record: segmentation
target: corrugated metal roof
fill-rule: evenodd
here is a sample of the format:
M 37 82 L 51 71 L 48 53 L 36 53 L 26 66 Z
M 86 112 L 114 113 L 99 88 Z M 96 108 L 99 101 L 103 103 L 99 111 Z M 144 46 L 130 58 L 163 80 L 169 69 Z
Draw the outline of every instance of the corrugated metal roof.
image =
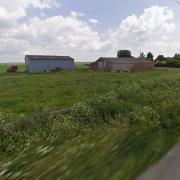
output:
M 118 58 L 116 57 L 101 57 L 96 61 L 104 61 L 114 63 L 133 63 L 134 62 L 135 63 L 149 61 L 144 58 L 141 58 L 127 57 Z
M 44 55 L 26 55 L 25 58 L 28 58 L 30 60 L 74 60 L 72 57 L 68 56 L 58 56 Z

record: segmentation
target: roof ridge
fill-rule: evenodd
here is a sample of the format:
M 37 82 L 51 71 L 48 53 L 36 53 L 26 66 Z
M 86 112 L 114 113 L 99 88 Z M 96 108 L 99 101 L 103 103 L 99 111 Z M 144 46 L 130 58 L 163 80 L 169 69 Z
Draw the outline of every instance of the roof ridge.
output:
M 33 59 L 40 60 L 48 60 L 46 59 L 53 60 L 75 60 L 73 58 L 69 56 L 65 56 L 51 55 L 25 55 L 25 58 L 29 58 L 31 60 L 35 60 Z

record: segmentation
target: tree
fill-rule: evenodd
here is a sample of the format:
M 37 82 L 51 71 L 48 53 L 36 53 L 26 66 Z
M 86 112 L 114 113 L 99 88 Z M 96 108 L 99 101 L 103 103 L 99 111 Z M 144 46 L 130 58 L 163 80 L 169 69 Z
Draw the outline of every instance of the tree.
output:
M 164 55 L 157 55 L 159 56 L 155 59 L 158 61 L 165 61 L 165 59 Z
M 180 60 L 180 54 L 175 54 L 174 57 L 174 59 Z
M 139 58 L 145 58 L 145 53 L 144 52 L 140 52 Z
M 117 57 L 132 57 L 131 54 L 132 54 L 130 50 L 119 50 L 117 53 Z
M 147 57 L 145 58 L 153 60 L 154 57 L 152 53 L 150 52 L 148 52 L 147 55 Z

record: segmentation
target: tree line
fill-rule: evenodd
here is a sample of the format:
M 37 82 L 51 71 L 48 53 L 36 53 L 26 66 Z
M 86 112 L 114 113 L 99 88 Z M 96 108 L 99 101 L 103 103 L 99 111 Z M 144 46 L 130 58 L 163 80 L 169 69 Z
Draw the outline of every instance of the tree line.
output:
M 132 54 L 133 53 L 129 50 L 119 50 L 117 53 L 117 57 L 133 57 Z M 140 58 L 144 58 L 148 59 L 153 60 L 154 58 L 153 54 L 150 52 L 147 53 L 147 56 L 144 52 L 140 52 L 139 57 Z
M 155 59 L 154 56 L 151 52 L 148 52 L 146 55 L 144 52 L 140 52 L 139 57 L 140 58 L 154 61 L 155 62 L 155 66 L 158 67 L 175 67 L 180 68 L 180 54 L 176 53 L 173 57 L 166 57 L 163 55 L 162 54 L 157 56 Z M 117 53 L 117 57 L 133 57 L 132 54 L 133 53 L 129 50 L 119 50 Z

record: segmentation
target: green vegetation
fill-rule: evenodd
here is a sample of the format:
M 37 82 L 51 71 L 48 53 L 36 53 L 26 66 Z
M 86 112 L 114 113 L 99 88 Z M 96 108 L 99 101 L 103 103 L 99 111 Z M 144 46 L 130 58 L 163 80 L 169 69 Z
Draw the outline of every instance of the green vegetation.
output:
M 124 73 L 119 74 L 94 72 L 82 68 L 72 73 L 63 72 L 46 74 L 29 75 L 25 73 L 20 73 L 14 76 L 5 74 L 0 75 L 0 150 L 1 157 L 0 166 L 0 177 L 8 179 L 21 179 L 25 178 L 50 179 L 55 179 L 59 177 L 63 179 L 71 179 L 75 178 L 80 179 L 134 179 L 151 164 L 163 156 L 175 143 L 179 136 L 180 118 L 180 71 L 177 69 L 160 69 L 145 73 L 130 74 Z
M 156 59 L 155 63 L 156 67 L 169 67 L 176 68 L 180 68 L 180 56 L 179 54 L 175 54 L 174 57 L 170 57 L 166 58 L 162 55 L 159 55 Z
M 152 53 L 150 51 L 149 53 L 148 51 L 147 56 L 146 58 L 152 60 L 153 60 L 154 57 Z
M 0 75 L 3 74 L 5 74 L 8 67 L 12 65 L 13 64 L 0 64 Z M 21 63 L 17 64 L 18 68 L 18 73 L 26 72 L 25 71 L 25 65 L 23 64 L 19 64 Z
M 132 57 L 132 52 L 129 50 L 119 50 L 117 53 L 117 57 Z

